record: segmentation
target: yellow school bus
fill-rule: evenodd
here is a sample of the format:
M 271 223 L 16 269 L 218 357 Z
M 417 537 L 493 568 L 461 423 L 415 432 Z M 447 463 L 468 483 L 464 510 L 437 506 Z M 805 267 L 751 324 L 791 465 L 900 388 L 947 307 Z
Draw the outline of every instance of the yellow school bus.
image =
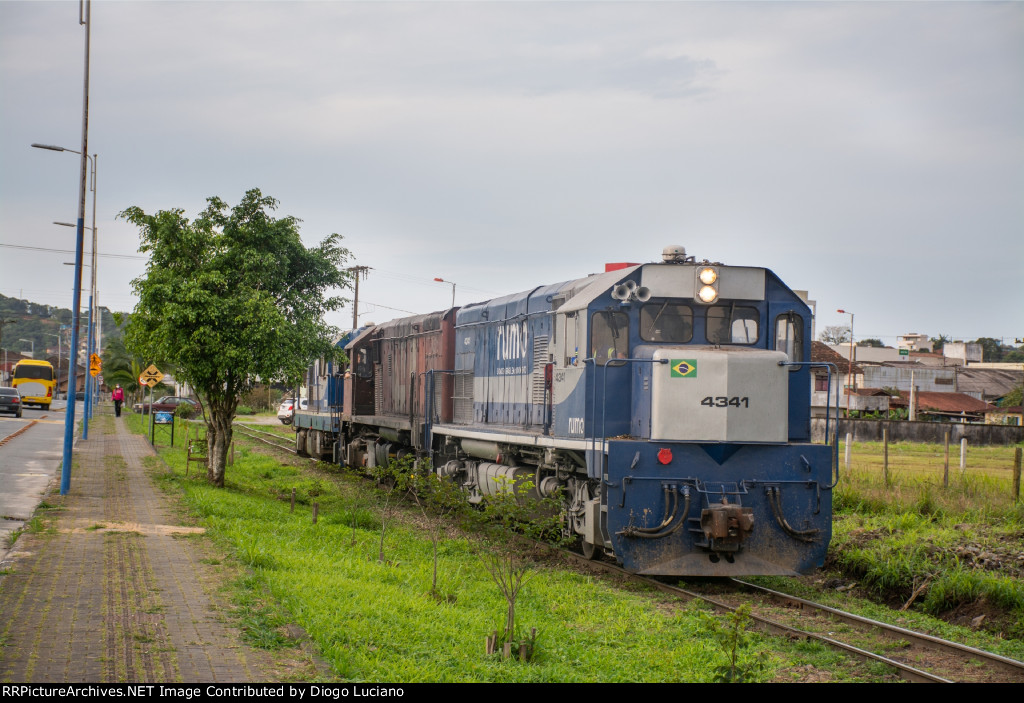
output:
M 46 360 L 20 360 L 14 367 L 11 385 L 18 390 L 24 405 L 37 405 L 45 410 L 49 408 L 53 396 L 56 383 L 53 365 Z

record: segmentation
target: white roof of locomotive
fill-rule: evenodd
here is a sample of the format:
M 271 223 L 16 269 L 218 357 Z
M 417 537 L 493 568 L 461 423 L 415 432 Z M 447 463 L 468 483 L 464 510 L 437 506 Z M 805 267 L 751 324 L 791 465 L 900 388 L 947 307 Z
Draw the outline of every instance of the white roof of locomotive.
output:
M 564 304 L 558 308 L 559 312 L 567 312 L 585 310 L 596 298 L 605 293 L 614 285 L 624 278 L 634 273 L 642 267 L 642 264 L 591 276 L 585 279 L 581 279 L 573 283 L 574 294 L 566 300 Z

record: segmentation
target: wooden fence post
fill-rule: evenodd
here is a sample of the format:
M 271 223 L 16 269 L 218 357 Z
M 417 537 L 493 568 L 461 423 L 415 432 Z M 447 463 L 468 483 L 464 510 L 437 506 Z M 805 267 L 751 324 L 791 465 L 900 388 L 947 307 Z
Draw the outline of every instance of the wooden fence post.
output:
M 846 433 L 845 452 L 845 469 L 847 473 L 850 471 L 851 465 L 852 441 L 852 433 L 848 432 Z
M 1013 492 L 1014 502 L 1019 502 L 1020 498 L 1020 488 L 1022 468 L 1022 455 L 1024 455 L 1024 449 L 1019 447 L 1015 449 L 1013 476 Z
M 884 447 L 883 462 L 883 472 L 884 484 L 887 488 L 890 484 L 889 477 L 889 432 L 888 428 L 883 428 L 883 443 Z
M 312 508 L 312 522 L 314 525 L 317 523 L 319 504 L 314 501 Z
M 945 433 L 944 442 L 944 467 L 943 482 L 944 488 L 948 488 L 949 484 L 949 459 L 950 437 L 950 433 L 947 429 Z

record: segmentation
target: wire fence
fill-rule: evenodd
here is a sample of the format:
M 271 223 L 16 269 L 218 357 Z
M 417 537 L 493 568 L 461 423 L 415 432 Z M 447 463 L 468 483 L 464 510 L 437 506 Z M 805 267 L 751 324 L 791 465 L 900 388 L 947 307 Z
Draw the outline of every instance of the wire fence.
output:
M 1019 503 L 1023 449 L 1019 446 L 972 446 L 966 437 L 954 442 L 946 431 L 943 443 L 891 442 L 887 431 L 883 431 L 882 442 L 855 442 L 850 433 L 840 437 L 838 451 L 841 470 L 848 477 L 855 473 L 866 473 L 882 480 L 885 486 L 908 482 L 915 483 L 925 482 L 947 488 L 952 484 L 982 477 L 1004 488 L 1009 498 Z

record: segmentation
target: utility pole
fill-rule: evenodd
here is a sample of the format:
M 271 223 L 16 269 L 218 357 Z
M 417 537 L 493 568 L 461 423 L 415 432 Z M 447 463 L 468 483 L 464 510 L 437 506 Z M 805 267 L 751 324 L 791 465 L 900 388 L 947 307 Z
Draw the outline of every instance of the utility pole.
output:
M 359 282 L 361 273 L 364 277 L 370 267 L 364 266 L 356 266 L 345 269 L 352 274 L 354 279 L 353 321 L 353 329 L 358 328 L 358 313 L 359 291 Z

